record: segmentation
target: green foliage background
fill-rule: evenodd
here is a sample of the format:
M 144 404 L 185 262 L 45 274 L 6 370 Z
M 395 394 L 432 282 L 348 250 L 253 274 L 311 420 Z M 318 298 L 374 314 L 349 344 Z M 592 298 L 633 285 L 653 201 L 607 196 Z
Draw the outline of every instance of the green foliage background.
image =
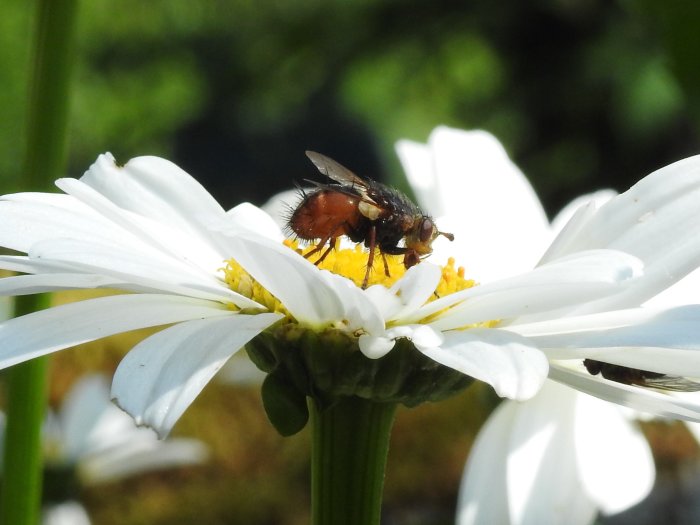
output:
M 228 207 L 245 199 L 260 204 L 273 194 L 314 173 L 302 152 L 308 148 L 326 153 L 363 174 L 401 184 L 401 172 L 392 145 L 399 138 L 425 139 L 436 124 L 485 129 L 496 134 L 532 181 L 551 215 L 578 194 L 608 186 L 622 191 L 645 174 L 673 160 L 698 152 L 697 125 L 700 121 L 699 4 L 688 1 L 535 0 L 528 2 L 429 0 L 286 1 L 90 0 L 81 4 L 78 60 L 70 121 L 70 176 L 79 176 L 100 153 L 109 150 L 121 161 L 146 153 L 169 157 L 199 179 Z M 178 431 L 206 439 L 214 449 L 214 465 L 88 491 L 87 502 L 97 524 L 180 523 L 200 523 L 305 523 L 307 474 L 305 436 L 282 441 L 261 417 L 255 392 L 213 385 L 185 418 Z M 461 467 L 476 429 L 493 402 L 488 393 L 476 392 L 444 404 L 400 415 L 387 485 L 387 523 L 450 523 Z M 5 0 L 0 8 L 0 184 L 7 192 L 21 188 L 20 166 L 33 4 L 19 0 Z M 58 401 L 80 350 L 69 350 L 55 368 Z M 108 370 L 117 358 L 110 352 L 100 366 Z M 124 502 L 133 503 L 136 510 L 124 513 Z

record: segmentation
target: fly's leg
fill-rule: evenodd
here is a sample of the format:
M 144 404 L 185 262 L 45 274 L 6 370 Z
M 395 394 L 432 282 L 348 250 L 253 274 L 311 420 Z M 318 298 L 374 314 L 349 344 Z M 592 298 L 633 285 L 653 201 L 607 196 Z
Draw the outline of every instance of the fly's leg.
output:
M 314 255 L 321 251 L 328 242 L 328 246 L 326 250 L 314 264 L 318 265 L 326 258 L 330 251 L 337 247 L 337 241 L 340 234 L 337 232 L 342 232 L 345 227 L 345 223 L 341 223 L 332 230 L 331 233 L 322 238 L 313 250 L 304 255 L 304 258 L 309 259 Z
M 381 253 L 383 261 L 385 273 L 386 278 L 387 277 L 391 277 L 387 260 L 385 253 L 382 251 Z
M 367 287 L 369 276 L 373 265 L 375 252 L 376 238 L 376 228 L 373 224 L 369 230 L 368 234 L 368 238 L 366 243 L 369 249 L 369 254 L 367 266 L 365 276 L 362 283 L 362 289 L 366 289 Z
M 333 249 L 336 249 L 338 240 L 338 237 L 334 237 L 329 240 L 329 242 L 328 247 L 318 260 L 313 264 L 318 265 L 320 265 Z
M 334 242 L 331 240 L 333 235 L 328 235 L 320 240 L 314 249 L 305 254 L 303 258 L 310 259 L 314 255 L 322 250 L 327 243 L 329 243 L 329 248 L 333 246 Z

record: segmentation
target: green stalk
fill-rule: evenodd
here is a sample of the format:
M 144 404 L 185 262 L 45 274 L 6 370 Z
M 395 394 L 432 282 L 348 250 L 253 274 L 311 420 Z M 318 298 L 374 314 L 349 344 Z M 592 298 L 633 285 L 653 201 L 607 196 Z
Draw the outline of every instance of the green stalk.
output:
M 74 56 L 75 24 L 78 0 L 39 0 L 37 6 L 37 19 L 30 84 L 26 147 L 22 173 L 22 190 L 42 190 L 48 188 L 53 181 L 64 173 L 65 166 L 66 134 L 70 78 Z M 39 358 L 11 368 L 8 372 L 8 389 L 7 420 L 2 491 L 0 495 L 0 523 L 16 525 L 36 525 L 39 521 L 42 464 L 41 431 L 47 397 L 47 358 Z M 16 299 L 15 314 L 22 315 L 45 307 L 49 304 L 47 296 L 27 296 Z
M 380 524 L 382 494 L 389 441 L 396 405 L 392 403 L 380 403 L 353 397 L 344 399 L 327 410 L 319 411 L 314 402 L 310 402 L 313 442 L 312 447 L 312 525 L 376 525 Z

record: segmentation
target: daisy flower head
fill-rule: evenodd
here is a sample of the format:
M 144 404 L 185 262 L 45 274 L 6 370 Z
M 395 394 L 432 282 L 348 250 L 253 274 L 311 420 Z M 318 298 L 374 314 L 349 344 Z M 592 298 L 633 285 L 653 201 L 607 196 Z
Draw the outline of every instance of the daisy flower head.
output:
M 344 395 L 411 405 L 448 396 L 476 379 L 490 383 L 501 396 L 525 400 L 538 392 L 554 359 L 589 357 L 670 374 L 700 369 L 694 348 L 700 348 L 698 335 L 685 329 L 683 341 L 652 329 L 659 322 L 672 322 L 674 329 L 697 314 L 641 317 L 633 310 L 619 310 L 619 300 L 649 282 L 666 281 L 660 266 L 653 273 L 635 248 L 640 240 L 639 225 L 652 227 L 651 235 L 664 235 L 672 224 L 700 219 L 680 201 L 700 188 L 697 159 L 688 159 L 672 169 L 671 184 L 678 190 L 657 196 L 659 177 L 651 177 L 620 202 L 621 218 L 613 211 L 585 209 L 575 217 L 569 232 L 587 234 L 559 239 L 538 266 L 518 275 L 478 284 L 448 264 L 440 267 L 425 261 L 406 270 L 388 260 L 385 272 L 372 271 L 365 289 L 367 254 L 358 249 L 331 250 L 318 266 L 301 254 L 266 213 L 246 202 L 226 212 L 191 176 L 163 158 L 138 157 L 119 167 L 111 155 L 102 155 L 81 179 L 59 179 L 56 184 L 65 194 L 25 193 L 4 196 L 0 201 L 0 245 L 25 255 L 0 255 L 0 267 L 25 274 L 0 280 L 0 288 L 6 296 L 75 288 L 111 288 L 126 293 L 59 306 L 0 323 L 4 345 L 0 352 L 1 368 L 81 343 L 140 327 L 169 325 L 133 348 L 122 361 L 113 378 L 112 398 L 139 423 L 151 426 L 164 436 L 226 360 L 246 345 L 251 359 L 267 374 L 262 391 L 267 413 L 279 431 L 289 435 L 303 427 L 307 416 L 306 396 L 327 407 Z M 672 276 L 697 265 L 698 254 L 683 242 L 665 267 Z M 679 359 L 647 366 L 660 345 Z M 634 325 L 648 326 L 641 339 L 624 330 Z M 602 243 L 593 235 L 602 231 L 615 242 Z M 612 221 L 612 226 L 603 228 L 600 221 Z M 585 312 L 596 305 L 599 314 Z

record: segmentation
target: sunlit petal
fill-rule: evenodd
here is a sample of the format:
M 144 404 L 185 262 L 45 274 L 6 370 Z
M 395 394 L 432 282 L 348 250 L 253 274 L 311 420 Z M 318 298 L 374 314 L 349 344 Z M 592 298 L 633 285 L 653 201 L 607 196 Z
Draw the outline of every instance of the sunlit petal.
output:
M 550 311 L 574 304 L 615 293 L 621 283 L 637 277 L 642 272 L 639 260 L 620 252 L 605 250 L 595 250 L 576 254 L 537 268 L 525 274 L 471 288 L 434 301 L 418 309 L 414 317 L 418 319 L 439 312 L 449 306 L 453 307 L 443 313 L 431 324 L 444 330 L 492 319 L 508 319 Z M 464 301 L 454 306 L 458 300 Z
M 621 416 L 619 407 L 590 396 L 578 393 L 577 397 L 575 438 L 576 442 L 573 448 L 577 456 L 579 475 L 585 491 L 595 502 L 597 507 L 605 514 L 615 514 L 635 505 L 648 496 L 653 486 L 655 477 L 654 462 L 649 445 L 640 430 L 635 423 Z
M 421 352 L 437 362 L 492 385 L 499 396 L 522 400 L 533 396 L 541 386 L 547 375 L 548 366 L 546 357 L 526 339 L 504 331 L 493 329 L 474 329 L 462 331 L 444 333 L 445 340 L 439 347 L 419 348 Z
M 506 524 L 511 523 L 509 514 L 506 469 L 506 461 L 513 422 L 511 403 L 503 402 L 493 413 L 479 433 L 470 453 L 461 482 L 457 507 L 457 525 L 473 525 Z
M 533 525 L 544 523 L 567 525 L 571 523 L 583 525 L 590 523 L 596 512 L 594 501 L 580 487 L 576 457 L 572 450 L 575 438 L 576 401 L 578 394 L 573 390 L 560 387 L 548 381 L 538 395 L 528 403 L 520 404 L 509 402 L 506 409 L 513 421 L 509 434 L 509 452 L 507 456 L 507 477 L 511 523 Z
M 158 157 L 146 156 L 131 159 L 123 166 L 118 166 L 111 154 L 107 153 L 99 157 L 80 180 L 94 189 L 119 207 L 168 224 L 183 231 L 193 232 L 199 235 L 206 235 L 206 229 L 202 227 L 218 216 L 223 215 L 224 211 L 216 201 L 196 180 L 170 161 Z
M 520 272 L 534 265 L 549 238 L 549 226 L 541 204 L 529 183 L 517 167 L 511 162 L 501 144 L 491 135 L 482 131 L 463 131 L 440 126 L 429 137 L 427 148 L 404 140 L 397 144 L 397 151 L 409 179 L 421 201 L 424 190 L 426 210 L 440 218 L 440 228 L 445 231 L 459 231 L 454 243 L 442 243 L 442 249 L 452 254 L 459 254 L 460 263 L 469 269 L 469 274 L 481 282 L 487 282 Z
M 230 316 L 231 312 L 225 306 L 190 298 L 154 294 L 150 295 L 124 295 L 104 297 L 59 306 L 29 314 L 0 323 L 0 337 L 3 342 L 0 352 L 0 367 L 4 368 L 20 362 L 86 342 L 134 329 L 204 318 Z
M 577 308 L 575 312 L 591 312 L 639 305 L 671 285 L 700 265 L 700 246 L 694 234 L 700 227 L 700 214 L 696 213 L 698 200 L 700 196 L 700 156 L 694 156 L 677 162 L 658 170 L 642 180 L 625 193 L 613 198 L 604 205 L 583 224 L 570 233 L 565 229 L 555 243 L 560 246 L 559 250 L 547 253 L 550 259 L 575 251 L 597 248 L 608 248 L 620 250 L 638 257 L 645 263 L 644 278 L 615 296 Z
M 155 429 L 161 437 L 166 436 L 184 411 L 230 356 L 261 331 L 282 317 L 280 314 L 269 313 L 256 315 L 236 315 L 223 319 L 202 319 L 181 323 L 160 332 L 142 342 L 130 351 L 120 364 L 115 374 L 112 387 L 112 396 L 118 405 L 133 416 L 138 424 L 145 424 Z

